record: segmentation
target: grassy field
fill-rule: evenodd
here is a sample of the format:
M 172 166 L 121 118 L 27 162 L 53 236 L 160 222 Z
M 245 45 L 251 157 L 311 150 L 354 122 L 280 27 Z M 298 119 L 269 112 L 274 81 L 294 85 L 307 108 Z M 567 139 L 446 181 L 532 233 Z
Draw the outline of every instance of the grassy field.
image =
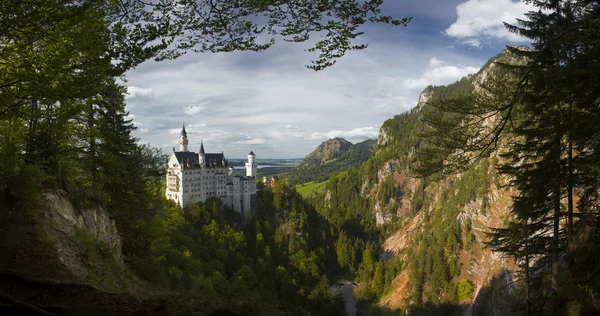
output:
M 299 193 L 304 197 L 306 198 L 311 197 L 324 190 L 326 185 L 327 181 L 320 182 L 316 183 L 313 181 L 309 182 L 307 182 L 302 185 L 297 185 L 296 188 Z

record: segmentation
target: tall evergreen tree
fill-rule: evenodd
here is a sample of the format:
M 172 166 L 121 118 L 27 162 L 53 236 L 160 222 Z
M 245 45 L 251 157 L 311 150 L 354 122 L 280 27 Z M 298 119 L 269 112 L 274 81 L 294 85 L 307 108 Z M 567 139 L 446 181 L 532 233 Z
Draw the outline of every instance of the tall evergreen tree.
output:
M 517 259 L 527 262 L 524 266 L 529 277 L 529 262 L 536 262 L 537 267 L 550 266 L 549 281 L 542 284 L 542 288 L 548 285 L 553 295 L 559 294 L 561 280 L 560 267 L 570 261 L 562 259 L 566 252 L 565 244 L 572 244 L 575 231 L 575 207 L 583 211 L 595 207 L 599 174 L 593 171 L 598 164 L 593 143 L 597 136 L 599 92 L 597 85 L 597 72 L 591 73 L 589 69 L 598 69 L 599 5 L 597 1 L 574 1 L 544 0 L 530 2 L 540 10 L 530 12 L 516 25 L 506 25 L 509 30 L 532 41 L 532 49 L 513 46 L 508 49 L 515 58 L 495 61 L 500 71 L 493 71 L 474 96 L 432 103 L 424 115 L 429 127 L 429 145 L 422 155 L 426 160 L 420 173 L 425 176 L 441 172 L 450 173 L 465 170 L 471 163 L 499 149 L 504 159 L 499 171 L 509 176 L 510 184 L 518 190 L 518 195 L 514 197 L 513 212 L 516 221 L 505 229 L 496 229 L 492 242 L 496 249 L 510 253 Z M 585 197 L 575 205 L 576 189 Z M 566 229 L 561 229 L 561 219 L 566 215 Z M 527 234 L 514 234 L 526 225 Z M 585 73 L 594 78 L 584 78 Z M 544 290 L 536 292 L 544 295 Z

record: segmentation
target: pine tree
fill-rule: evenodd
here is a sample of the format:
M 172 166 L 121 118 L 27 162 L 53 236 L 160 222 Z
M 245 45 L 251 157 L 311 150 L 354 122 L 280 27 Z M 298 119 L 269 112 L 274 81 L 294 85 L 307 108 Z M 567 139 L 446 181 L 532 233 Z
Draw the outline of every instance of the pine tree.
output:
M 594 209 L 597 198 L 599 173 L 595 171 L 598 164 L 597 145 L 599 115 L 598 72 L 589 72 L 598 69 L 599 8 L 597 1 L 529 1 L 541 10 L 529 12 L 524 20 L 518 20 L 518 25 L 506 25 L 509 30 L 532 40 L 532 49 L 514 46 L 507 49 L 514 58 L 494 62 L 499 66 L 480 87 L 480 91 L 473 96 L 456 98 L 440 102 L 434 100 L 423 112 L 428 128 L 428 147 L 421 156 L 426 159 L 420 171 L 420 175 L 427 176 L 438 173 L 462 171 L 499 148 L 498 143 L 506 145 L 501 151 L 504 161 L 499 170 L 511 180 L 510 184 L 519 191 L 513 202 L 514 221 L 508 228 L 496 229 L 491 242 L 495 249 L 509 253 L 519 261 L 524 260 L 527 279 L 534 274 L 530 271 L 529 262 L 536 261 L 536 267 L 550 266 L 550 293 L 556 295 L 560 290 L 560 266 L 565 264 L 566 243 L 572 247 L 575 230 L 575 209 L 582 211 Z M 527 280 L 528 298 L 530 294 L 545 295 L 543 283 L 530 292 L 530 286 L 537 282 Z M 560 220 L 566 215 L 566 229 L 561 229 Z M 584 197 L 575 205 L 576 190 Z M 524 227 L 528 228 L 526 235 L 517 232 Z M 547 272 L 542 269 L 536 275 Z
M 572 172 L 581 166 L 574 165 L 573 148 L 578 145 L 573 132 L 578 129 L 580 122 L 574 120 L 573 113 L 579 111 L 578 93 L 587 94 L 591 91 L 574 91 L 579 83 L 572 80 L 572 74 L 577 70 L 574 61 L 582 58 L 587 59 L 583 53 L 577 56 L 581 43 L 577 32 L 591 28 L 594 33 L 599 31 L 584 21 L 589 18 L 585 7 L 598 5 L 589 1 L 553 1 L 533 1 L 533 4 L 543 10 L 527 13 L 528 20 L 519 20 L 519 26 L 506 25 L 510 31 L 529 38 L 533 41 L 533 52 L 512 48 L 513 52 L 530 58 L 530 63 L 521 67 L 524 88 L 520 95 L 520 105 L 518 109 L 523 119 L 513 131 L 517 138 L 511 152 L 505 156 L 511 161 L 501 169 L 514 178 L 513 184 L 519 189 L 519 196 L 515 199 L 514 208 L 516 214 L 523 220 L 543 224 L 536 230 L 528 229 L 530 235 L 538 239 L 552 226 L 552 238 L 550 242 L 551 288 L 554 295 L 559 293 L 559 276 L 560 254 L 564 252 L 560 224 L 563 196 L 567 196 L 567 241 L 572 244 L 574 231 L 573 215 L 574 211 L 573 190 L 577 180 Z

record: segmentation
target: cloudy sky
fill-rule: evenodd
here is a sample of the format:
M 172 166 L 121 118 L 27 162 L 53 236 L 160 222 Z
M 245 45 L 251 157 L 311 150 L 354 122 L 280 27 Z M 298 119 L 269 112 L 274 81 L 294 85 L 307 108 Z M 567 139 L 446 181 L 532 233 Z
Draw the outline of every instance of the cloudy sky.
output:
M 316 73 L 304 66 L 317 56 L 304 51 L 310 43 L 291 44 L 279 43 L 267 51 L 259 53 L 251 52 L 188 54 L 176 60 L 158 62 L 148 61 L 127 74 L 128 84 L 127 106 L 137 128 L 134 135 L 142 141 L 169 153 L 177 143 L 182 123 L 186 124 L 191 151 L 197 151 L 202 138 L 207 152 L 224 152 L 228 158 L 242 158 L 252 149 L 259 158 L 302 158 L 327 138 L 342 137 L 354 143 L 377 136 L 380 127 L 384 121 L 415 106 L 419 94 L 426 86 L 448 84 L 478 70 L 488 59 L 501 51 L 508 44 L 523 43 L 523 39 L 507 32 L 501 22 L 513 22 L 532 8 L 519 1 L 503 0 L 386 0 L 381 13 L 399 18 L 413 16 L 413 20 L 407 28 L 384 25 L 368 25 L 360 41 L 370 45 L 366 50 L 348 53 L 331 68 Z

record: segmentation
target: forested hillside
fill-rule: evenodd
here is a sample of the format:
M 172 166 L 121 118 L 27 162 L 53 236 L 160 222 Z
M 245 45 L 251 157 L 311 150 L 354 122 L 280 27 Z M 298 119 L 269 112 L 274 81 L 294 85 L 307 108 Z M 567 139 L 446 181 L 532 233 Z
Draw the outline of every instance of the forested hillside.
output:
M 514 95 L 514 87 L 518 85 L 520 71 L 527 71 L 532 50 L 525 47 L 513 47 L 493 58 L 477 73 L 448 86 L 426 88 L 421 95 L 417 107 L 383 123 L 373 155 L 357 170 L 352 169 L 330 179 L 322 195 L 315 199 L 317 210 L 327 217 L 343 210 L 347 216 L 363 213 L 362 223 L 379 224 L 380 233 L 380 258 L 384 261 L 390 258 L 404 262 L 400 275 L 386 276 L 393 279 L 382 292 L 371 291 L 379 282 L 375 274 L 357 274 L 360 284 L 355 290 L 358 299 L 365 303 L 371 302 L 385 309 L 411 310 L 411 314 L 479 315 L 532 314 L 556 315 L 560 314 L 585 315 L 600 308 L 594 298 L 600 291 L 600 283 L 596 276 L 598 260 L 586 252 L 598 248 L 598 221 L 595 215 L 596 201 L 575 199 L 597 194 L 582 189 L 566 190 L 557 203 L 560 211 L 553 216 L 553 200 L 535 194 L 554 184 L 569 183 L 569 162 L 569 142 L 561 146 L 562 180 L 550 180 L 542 171 L 544 150 L 539 149 L 526 152 L 533 162 L 522 165 L 524 148 L 546 133 L 535 124 L 524 111 L 525 102 L 533 102 L 525 95 L 512 110 L 506 105 Z M 351 244 L 355 236 L 348 224 L 345 236 L 340 235 L 337 245 Z M 578 156 L 592 149 L 578 146 Z M 539 210 L 527 216 L 525 206 Z M 555 274 L 552 261 L 561 268 Z M 557 292 L 547 292 L 550 287 L 560 288 Z M 338 259 L 343 266 L 343 255 L 338 252 Z M 575 224 L 569 218 L 574 211 Z M 596 164 L 588 161 L 588 168 Z M 572 203 L 579 203 L 575 211 Z
M 368 306 L 394 293 L 399 285 L 398 270 L 388 271 L 386 261 L 391 258 L 407 268 L 401 275 L 412 275 L 410 283 L 416 288 L 410 291 L 414 298 L 409 297 L 406 287 L 402 298 L 396 298 L 395 303 L 384 307 L 389 309 L 406 308 L 412 300 L 411 308 L 419 308 L 421 302 L 433 301 L 455 304 L 459 302 L 456 289 L 461 268 L 458 262 L 458 254 L 464 246 L 461 230 L 456 220 L 459 210 L 475 197 L 482 194 L 491 175 L 483 173 L 452 185 L 460 191 L 457 197 L 449 200 L 455 189 L 446 188 L 443 197 L 434 197 L 432 189 L 438 190 L 439 184 L 429 184 L 414 177 L 413 169 L 418 163 L 418 152 L 425 142 L 421 134 L 426 128 L 421 118 L 427 101 L 471 92 L 473 77 L 467 77 L 452 85 L 441 87 L 428 87 L 423 93 L 419 105 L 410 112 L 399 115 L 385 122 L 381 128 L 378 142 L 374 149 L 374 154 L 358 169 L 351 169 L 330 179 L 322 196 L 314 199 L 318 211 L 326 217 L 341 216 L 340 223 L 346 230 L 336 244 L 339 248 L 338 259 L 341 265 L 345 265 L 345 256 L 361 256 L 346 245 L 355 243 L 360 234 L 352 224 L 357 222 L 368 225 L 381 232 L 376 244 L 380 259 L 381 271 L 368 270 L 355 267 L 360 285 L 355 291 L 358 299 L 363 302 L 363 309 L 376 308 Z M 390 236 L 399 228 L 403 228 L 415 218 L 419 218 L 420 229 L 411 228 L 411 233 L 419 233 L 422 237 L 406 236 L 406 249 L 399 250 L 385 244 L 385 239 Z M 433 198 L 440 199 L 437 211 L 429 215 L 424 215 L 436 203 Z M 438 296 L 439 290 L 447 293 L 442 301 Z M 383 278 L 385 286 L 380 288 L 378 278 Z M 402 235 L 409 235 L 405 230 Z M 428 289 L 423 295 L 423 289 Z
M 312 181 L 317 182 L 321 182 L 327 180 L 332 175 L 351 167 L 357 168 L 368 159 L 375 144 L 375 140 L 367 140 L 353 145 L 342 138 L 336 138 L 325 141 L 321 144 L 312 152 L 308 155 L 298 167 L 284 175 L 288 179 L 291 184 L 301 184 Z

